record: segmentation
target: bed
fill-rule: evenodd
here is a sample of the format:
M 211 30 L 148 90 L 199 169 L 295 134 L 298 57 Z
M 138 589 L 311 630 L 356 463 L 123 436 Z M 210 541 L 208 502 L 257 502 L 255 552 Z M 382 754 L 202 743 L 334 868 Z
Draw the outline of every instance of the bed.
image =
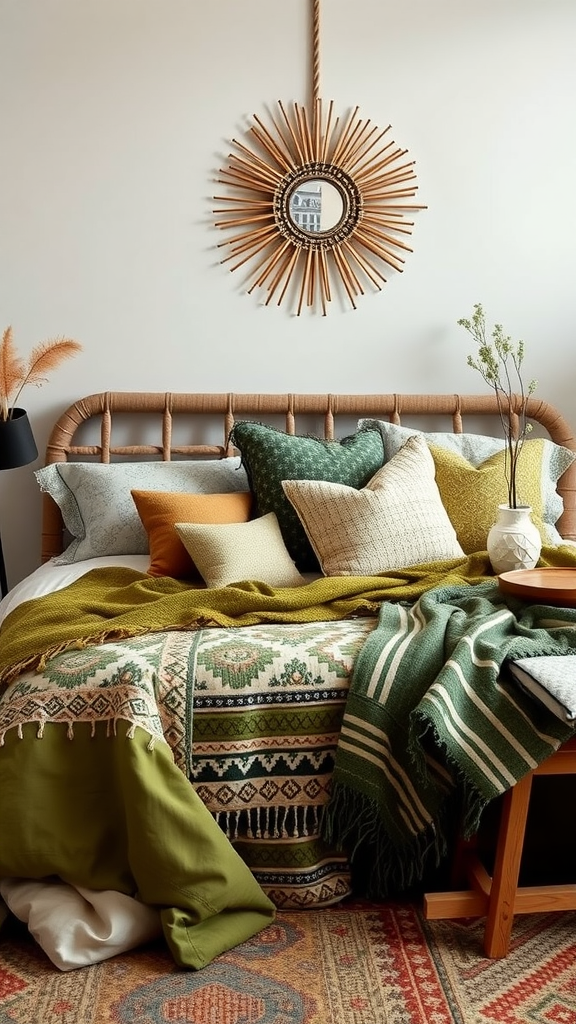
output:
M 505 670 L 518 659 L 571 656 L 575 647 L 574 610 L 503 601 L 485 552 L 485 536 L 502 491 L 504 454 L 493 396 L 108 393 L 87 396 L 66 410 L 52 430 L 38 481 L 42 491 L 42 565 L 0 603 L 0 842 L 0 893 L 63 970 L 142 942 L 161 928 L 178 964 L 196 969 L 268 924 L 278 908 L 323 907 L 359 891 L 381 898 L 401 893 L 446 856 L 454 829 L 473 834 L 486 805 L 573 735 L 574 721 L 519 687 Z M 547 403 L 531 397 L 527 413 L 536 428 L 526 446 L 524 487 L 543 539 L 542 564 L 576 566 L 576 441 L 566 420 Z M 79 922 L 79 898 L 98 924 L 98 934 L 74 931 L 55 949 L 54 931 L 66 935 L 61 885 L 68 887 L 70 921 Z M 113 926 L 98 904 L 101 894 L 118 896 Z M 41 895 L 51 907 L 35 910 Z

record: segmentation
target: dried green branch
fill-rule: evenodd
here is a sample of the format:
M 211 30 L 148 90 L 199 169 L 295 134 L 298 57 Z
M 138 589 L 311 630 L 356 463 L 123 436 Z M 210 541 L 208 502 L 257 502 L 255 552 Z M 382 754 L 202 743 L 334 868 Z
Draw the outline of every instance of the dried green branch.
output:
M 464 327 L 476 342 L 477 348 L 476 358 L 468 354 L 467 364 L 478 372 L 495 393 L 505 441 L 505 472 L 508 489 L 508 503 L 513 509 L 520 505 L 517 486 L 517 467 L 526 435 L 533 429 L 525 416 L 528 398 L 534 393 L 538 382 L 533 379 L 525 387 L 521 370 L 524 358 L 524 341 L 513 343 L 511 337 L 505 334 L 501 324 L 494 324 L 489 340 L 486 331 L 486 320 L 482 305 L 478 302 L 474 307 L 472 319 L 462 318 L 457 321 L 458 325 Z M 515 401 L 515 394 L 519 395 L 519 406 Z M 517 427 L 514 417 L 518 416 Z

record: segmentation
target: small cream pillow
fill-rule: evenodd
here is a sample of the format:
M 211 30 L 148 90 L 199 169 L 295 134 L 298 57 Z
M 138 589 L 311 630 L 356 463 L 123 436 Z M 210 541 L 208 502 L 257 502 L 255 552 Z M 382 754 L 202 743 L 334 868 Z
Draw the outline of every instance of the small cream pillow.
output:
M 0 880 L 0 891 L 16 918 L 27 924 L 29 931 L 56 967 L 64 972 L 96 963 L 138 946 L 163 934 L 159 910 L 144 904 L 129 895 L 110 890 L 96 891 L 54 880 L 8 878 Z
M 298 571 L 286 548 L 275 513 L 270 513 L 245 523 L 213 524 L 177 523 L 175 529 L 208 587 L 217 588 L 241 581 L 250 580 L 263 582 L 273 587 L 290 587 L 302 585 L 305 581 Z
M 442 502 L 435 480 L 434 460 L 423 437 L 417 435 L 410 438 L 396 455 L 375 474 L 365 487 L 359 490 L 344 485 L 320 481 L 288 480 L 281 482 L 285 492 L 300 518 L 326 576 L 374 575 L 411 565 L 463 557 L 464 553 Z

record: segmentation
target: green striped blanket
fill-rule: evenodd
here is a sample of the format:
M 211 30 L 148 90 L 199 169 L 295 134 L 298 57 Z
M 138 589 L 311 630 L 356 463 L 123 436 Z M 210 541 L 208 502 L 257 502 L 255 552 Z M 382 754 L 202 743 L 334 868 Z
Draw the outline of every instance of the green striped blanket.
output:
M 365 876 L 361 881 L 370 896 L 383 898 L 421 880 L 426 870 L 446 853 L 448 837 L 459 819 L 465 836 L 473 835 L 485 806 L 553 752 L 574 730 L 522 691 L 501 670 L 506 659 L 576 652 L 576 610 L 529 604 L 503 596 L 494 580 L 471 587 L 450 586 L 431 589 L 412 605 L 384 602 L 377 626 L 368 637 L 355 663 L 336 755 L 332 798 L 324 819 L 325 838 L 346 848 Z

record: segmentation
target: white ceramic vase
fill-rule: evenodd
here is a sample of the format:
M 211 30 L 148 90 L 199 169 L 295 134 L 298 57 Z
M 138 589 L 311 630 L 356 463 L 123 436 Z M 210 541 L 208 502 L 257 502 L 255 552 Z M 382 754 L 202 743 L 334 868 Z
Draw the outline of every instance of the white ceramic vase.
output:
M 497 574 L 513 570 L 534 568 L 539 558 L 542 544 L 540 532 L 532 520 L 530 506 L 521 506 L 515 509 L 506 504 L 500 504 L 498 508 L 498 518 L 488 533 L 487 550 L 493 570 Z

